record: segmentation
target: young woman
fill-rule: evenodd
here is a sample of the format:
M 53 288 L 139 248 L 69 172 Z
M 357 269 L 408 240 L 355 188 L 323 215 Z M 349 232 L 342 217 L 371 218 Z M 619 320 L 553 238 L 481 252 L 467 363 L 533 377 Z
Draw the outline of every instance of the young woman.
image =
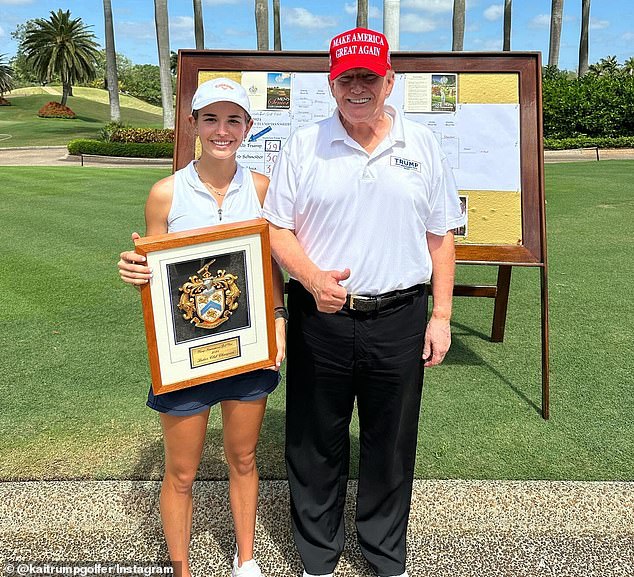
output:
M 278 369 L 285 355 L 286 315 L 283 306 L 283 283 L 279 267 L 273 262 L 275 317 L 277 349 L 276 366 L 269 370 L 261 370 L 156 396 L 150 388 L 147 405 L 160 413 L 165 449 L 165 469 L 160 498 L 160 509 L 164 532 L 171 560 L 184 577 L 190 577 L 188 558 L 192 521 L 192 487 L 202 454 L 210 407 L 220 402 L 222 411 L 224 452 L 229 465 L 229 493 L 236 538 L 236 550 L 232 571 L 232 577 L 261 577 L 261 572 L 253 556 L 253 549 L 258 491 L 258 476 L 255 460 L 256 448 L 268 394 L 274 390 L 279 380 Z M 268 178 L 243 167 L 236 160 L 236 152 L 252 126 L 248 96 L 240 85 L 225 77 L 202 83 L 193 96 L 190 120 L 201 142 L 202 152 L 200 159 L 155 184 L 150 191 L 145 210 L 147 236 L 261 217 L 261 209 L 268 185 Z M 132 251 L 122 252 L 118 266 L 122 281 L 138 287 L 151 279 L 152 272 L 144 263 L 144 257 Z

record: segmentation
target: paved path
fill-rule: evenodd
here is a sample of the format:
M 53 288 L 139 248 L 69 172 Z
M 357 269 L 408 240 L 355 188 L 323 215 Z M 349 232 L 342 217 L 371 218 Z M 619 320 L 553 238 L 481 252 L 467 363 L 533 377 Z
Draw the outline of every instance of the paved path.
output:
M 66 146 L 52 146 L 50 147 L 34 147 L 0 148 L 0 166 L 82 166 L 82 157 L 69 155 Z M 104 168 L 145 167 L 152 166 L 172 168 L 172 159 L 137 159 L 110 157 L 84 156 L 83 166 L 94 166 Z
M 408 571 L 411 577 L 631 577 L 634 573 L 634 483 L 575 482 L 415 481 L 409 531 Z M 158 511 L 159 482 L 127 481 L 45 482 L 0 483 L 0 562 L 16 564 L 20 561 L 81 563 L 114 562 L 149 565 L 167 560 Z M 229 575 L 229 561 L 234 547 L 230 514 L 227 504 L 227 482 L 197 482 L 194 493 L 195 513 L 192 535 L 191 559 L 196 576 L 217 577 Z M 289 524 L 287 484 L 283 481 L 262 481 L 256 533 L 256 553 L 266 577 L 293 577 L 301 575 L 300 561 L 294 548 Z M 368 577 L 372 574 L 360 554 L 353 531 L 355 482 L 350 482 L 346 516 L 349 540 L 334 577 Z
M 21 165 L 36 166 L 58 166 L 81 165 L 81 158 L 77 156 L 68 156 L 66 146 L 45 147 L 0 148 L 0 166 L 17 166 Z M 84 157 L 84 166 L 93 166 L 114 168 L 121 167 L 137 167 L 158 166 L 171 167 L 171 159 L 133 159 L 109 157 Z M 562 162 L 597 161 L 597 149 L 578 149 L 565 151 L 545 151 L 545 163 Z M 599 160 L 624 159 L 634 159 L 634 149 L 609 149 L 599 151 Z

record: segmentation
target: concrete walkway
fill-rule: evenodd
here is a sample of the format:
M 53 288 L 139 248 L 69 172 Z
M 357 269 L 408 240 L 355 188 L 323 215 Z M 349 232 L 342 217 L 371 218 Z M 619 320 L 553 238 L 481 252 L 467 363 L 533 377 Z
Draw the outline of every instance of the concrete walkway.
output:
M 408 570 L 411 577 L 631 577 L 634 573 L 634 483 L 574 482 L 416 481 L 409 530 Z M 72 482 L 0 482 L 0 561 L 14 570 L 20 562 L 78 564 L 115 563 L 147 566 L 166 563 L 167 557 L 158 511 L 159 482 L 132 481 Z M 226 481 L 196 483 L 191 555 L 195 576 L 228 577 L 234 544 Z M 301 575 L 301 565 L 293 544 L 289 522 L 287 484 L 283 481 L 262 481 L 255 552 L 266 577 L 292 577 Z M 348 541 L 334 577 L 368 577 L 372 575 L 356 544 L 353 528 L 355 483 L 350 482 L 346 514 Z
M 82 162 L 84 167 L 93 166 L 103 168 L 147 167 L 152 166 L 172 168 L 172 159 L 152 159 L 107 157 L 87 155 L 83 157 L 69 155 L 66 146 L 52 146 L 50 147 L 28 147 L 0 148 L 0 166 L 82 166 Z
M 50 147 L 34 147 L 0 148 L 0 166 L 17 166 L 21 165 L 34 166 L 57 166 L 82 165 L 82 157 L 68 155 L 66 146 L 52 146 Z M 545 151 L 545 163 L 589 161 L 623 159 L 634 159 L 634 149 L 615 149 L 597 150 L 593 148 L 562 151 Z M 173 165 L 171 159 L 143 159 L 108 157 L 84 156 L 83 166 L 94 166 L 112 168 L 160 166 L 169 168 Z

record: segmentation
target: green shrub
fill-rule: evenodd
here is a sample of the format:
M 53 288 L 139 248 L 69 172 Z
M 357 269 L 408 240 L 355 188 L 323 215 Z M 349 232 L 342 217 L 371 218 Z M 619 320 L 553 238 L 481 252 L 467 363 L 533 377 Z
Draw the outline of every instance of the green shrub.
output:
M 548 138 L 564 139 L 581 136 L 602 137 L 634 136 L 634 76 L 617 67 L 613 70 L 601 72 L 596 68 L 582 77 L 578 78 L 552 67 L 546 67 L 543 72 L 543 117 L 544 135 Z
M 120 122 L 109 122 L 103 127 L 99 131 L 99 139 L 106 142 L 110 142 L 113 133 L 122 128 L 126 128 L 127 126 Z
M 634 148 L 634 136 L 610 137 L 598 137 L 581 136 L 570 138 L 544 138 L 544 148 L 548 150 L 561 150 L 596 147 L 603 149 L 608 148 Z
M 68 107 L 57 102 L 49 102 L 42 106 L 38 112 L 38 116 L 44 118 L 65 118 L 72 119 L 76 118 L 75 113 Z
M 69 142 L 67 146 L 69 154 L 76 155 L 84 154 L 108 156 L 140 158 L 172 158 L 174 151 L 174 143 L 133 143 L 105 142 L 96 140 L 82 139 L 77 139 Z

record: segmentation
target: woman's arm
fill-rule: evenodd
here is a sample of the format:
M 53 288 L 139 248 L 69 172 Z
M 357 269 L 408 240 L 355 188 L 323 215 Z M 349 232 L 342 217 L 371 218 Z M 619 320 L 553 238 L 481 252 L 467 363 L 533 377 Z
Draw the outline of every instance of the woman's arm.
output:
M 284 297 L 284 281 L 281 269 L 276 261 L 272 257 L 273 292 L 274 308 L 285 308 Z M 286 324 L 287 322 L 285 318 L 276 318 L 275 321 L 277 350 L 276 363 L 276 369 L 278 369 L 285 357 L 286 341 Z M 260 203 L 263 206 L 269 184 L 269 180 L 266 176 L 252 171 L 254 182 Z
M 150 191 L 145 209 L 146 235 L 151 236 L 167 232 L 167 219 L 171 205 L 173 194 L 173 175 L 156 183 Z M 120 254 L 118 266 L 121 279 L 125 282 L 138 288 L 149 281 L 153 273 L 145 264 L 145 257 L 133 251 L 125 251 Z M 133 240 L 140 238 L 139 234 L 135 232 L 131 235 Z

